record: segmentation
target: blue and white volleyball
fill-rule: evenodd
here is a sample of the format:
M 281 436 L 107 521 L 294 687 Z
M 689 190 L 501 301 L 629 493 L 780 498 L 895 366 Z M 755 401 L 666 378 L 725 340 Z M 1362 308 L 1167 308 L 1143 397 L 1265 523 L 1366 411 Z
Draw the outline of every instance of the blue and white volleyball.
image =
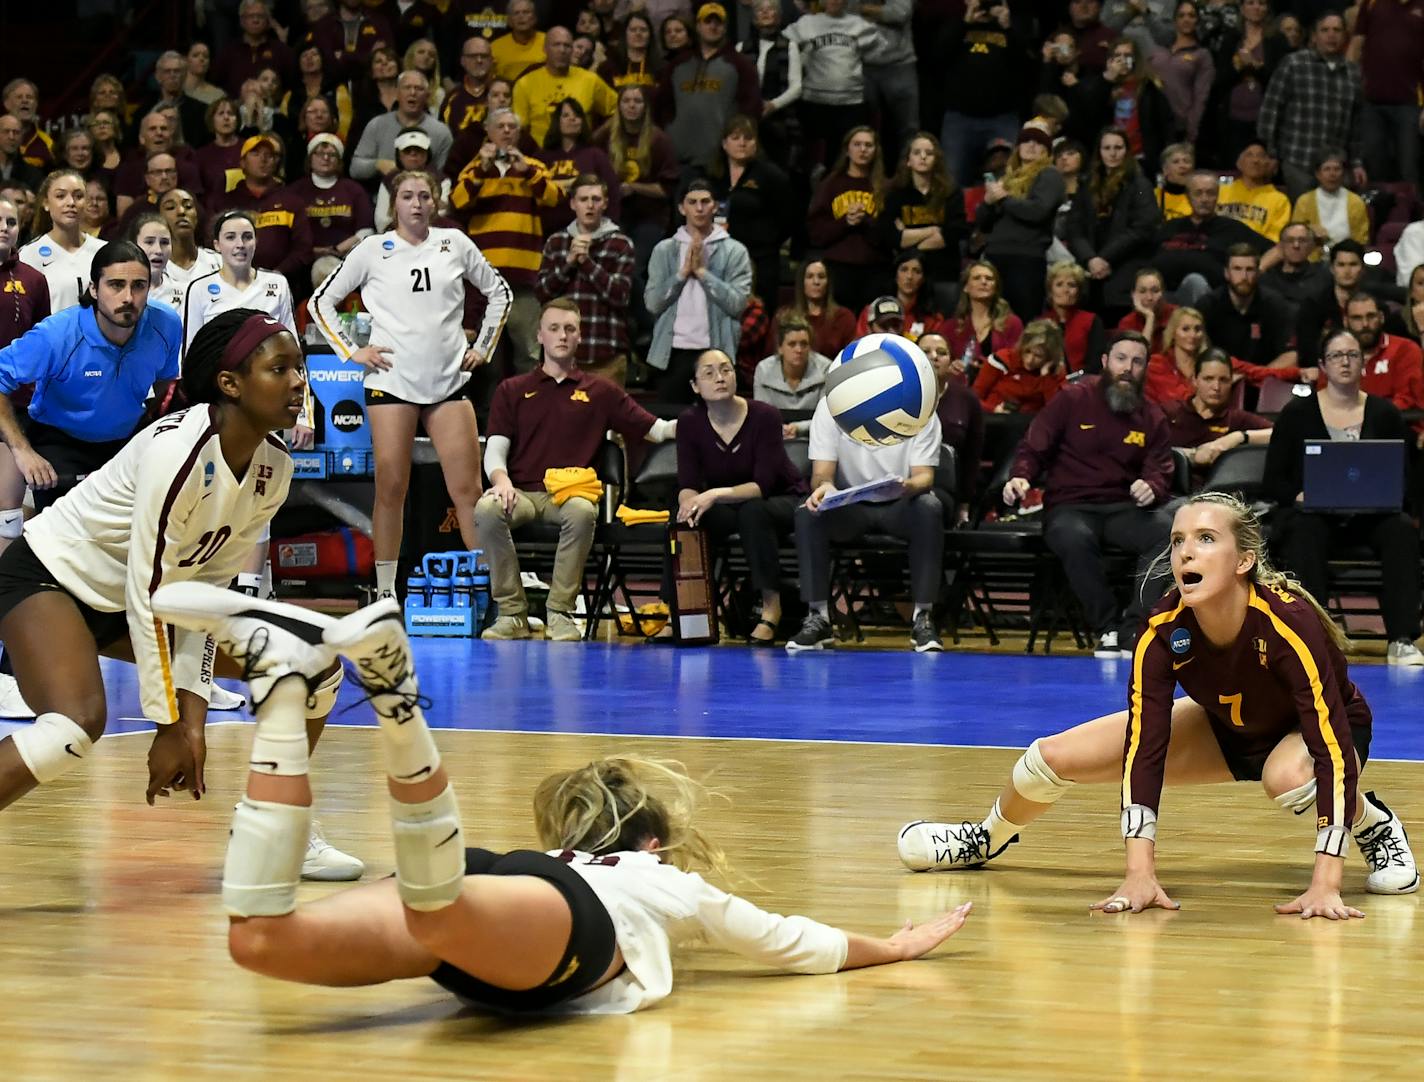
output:
M 872 333 L 850 343 L 837 356 L 827 379 L 826 402 L 833 418 L 848 437 L 872 447 L 895 445 L 918 434 L 933 416 L 937 399 L 937 382 L 931 362 L 913 341 L 892 333 Z

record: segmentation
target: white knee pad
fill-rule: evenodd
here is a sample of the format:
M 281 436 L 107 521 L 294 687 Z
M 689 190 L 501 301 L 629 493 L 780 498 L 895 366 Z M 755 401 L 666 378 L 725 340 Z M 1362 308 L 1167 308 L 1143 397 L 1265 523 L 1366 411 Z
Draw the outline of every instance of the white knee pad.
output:
M 37 716 L 33 724 L 14 733 L 12 737 L 17 751 L 26 766 L 39 783 L 46 784 L 55 780 L 82 762 L 92 748 L 93 742 L 81 727 L 71 719 L 59 713 L 50 712 Z
M 335 672 L 320 683 L 308 696 L 306 707 L 306 719 L 311 720 L 318 720 L 328 716 L 334 706 L 344 679 L 344 670 L 339 664 Z
M 398 892 L 406 907 L 421 911 L 435 911 L 453 904 L 461 894 L 465 873 L 465 850 L 457 803 L 451 787 L 447 787 L 434 798 L 421 804 L 409 804 L 392 799 L 390 803 L 396 862 Z
M 1275 797 L 1274 802 L 1284 810 L 1290 811 L 1297 815 L 1304 814 L 1315 807 L 1317 795 L 1317 782 L 1315 778 L 1311 778 L 1307 783 Z
M 222 894 L 225 910 L 231 917 L 282 916 L 295 910 L 298 884 L 310 836 L 311 808 L 253 800 L 245 795 L 234 814 L 223 875 Z
M 1052 804 L 1068 792 L 1074 783 L 1062 779 L 1048 766 L 1041 753 L 1039 740 L 1034 740 L 1013 768 L 1012 780 L 1014 788 L 1025 799 L 1040 804 Z
M 290 675 L 278 681 L 265 695 L 256 710 L 256 724 L 249 759 L 250 769 L 256 773 L 278 776 L 303 776 L 309 772 L 309 750 L 304 707 L 309 701 L 305 684 Z M 255 700 L 260 690 L 250 685 Z
M 0 510 L 0 538 L 13 540 L 22 537 L 24 517 L 23 508 Z

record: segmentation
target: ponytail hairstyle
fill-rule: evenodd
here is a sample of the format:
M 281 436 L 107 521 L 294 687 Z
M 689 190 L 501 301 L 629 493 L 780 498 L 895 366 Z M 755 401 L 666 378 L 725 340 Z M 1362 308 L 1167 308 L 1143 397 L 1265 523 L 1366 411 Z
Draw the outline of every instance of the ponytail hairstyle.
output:
M 264 311 L 248 308 L 239 308 L 226 311 L 214 317 L 197 332 L 183 359 L 181 381 L 183 395 L 189 404 L 218 403 L 227 398 L 218 387 L 217 376 L 223 371 L 222 362 L 224 351 L 235 333 L 250 317 L 268 315 Z M 234 370 L 241 374 L 250 373 L 254 350 Z
M 694 825 L 693 820 L 703 802 L 716 794 L 688 776 L 682 763 L 628 755 L 608 757 L 578 769 L 549 775 L 538 785 L 534 798 L 535 825 L 543 849 L 571 849 L 598 855 L 635 851 L 652 837 L 659 840 L 658 854 L 664 861 L 686 871 L 702 870 L 727 875 L 728 869 L 724 852 Z
M 61 168 L 51 172 L 44 177 L 36 193 L 30 236 L 37 238 L 42 237 L 51 231 L 54 224 L 47 207 L 47 201 L 50 190 L 54 182 L 63 178 L 74 178 L 87 192 L 87 180 L 80 172 L 71 168 Z
M 1269 560 L 1260 519 L 1250 507 L 1235 493 L 1210 491 L 1195 494 L 1187 498 L 1182 507 L 1208 504 L 1224 509 L 1230 520 L 1230 526 L 1238 551 L 1255 555 L 1254 563 L 1246 575 L 1254 586 L 1294 595 L 1307 602 L 1317 615 L 1328 638 L 1343 654 L 1351 650 L 1351 643 L 1341 627 L 1332 619 L 1317 599 L 1312 595 L 1289 573 L 1276 569 Z M 1170 547 L 1156 557 L 1143 579 L 1149 581 L 1157 573 L 1164 562 L 1170 565 L 1171 552 Z

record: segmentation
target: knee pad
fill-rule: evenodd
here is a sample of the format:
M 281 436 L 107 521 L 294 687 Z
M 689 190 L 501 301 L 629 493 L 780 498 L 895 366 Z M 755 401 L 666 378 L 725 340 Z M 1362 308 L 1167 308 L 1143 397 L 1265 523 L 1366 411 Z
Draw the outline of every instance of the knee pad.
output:
M 1048 765 L 1041 754 L 1040 741 L 1035 739 L 1013 768 L 1012 781 L 1015 789 L 1024 799 L 1037 803 L 1052 804 L 1062 797 L 1075 783 L 1060 778 Z
M 1311 778 L 1307 783 L 1273 798 L 1275 803 L 1284 810 L 1290 811 L 1297 815 L 1304 814 L 1315 807 L 1317 794 L 1317 782 L 1315 778 Z
M 238 917 L 281 916 L 295 911 L 301 868 L 309 842 L 312 808 L 254 800 L 244 795 L 234 814 L 222 880 L 223 905 L 228 915 Z
M 409 804 L 392 799 L 390 804 L 396 862 L 398 894 L 408 908 L 420 911 L 435 911 L 453 904 L 462 892 L 465 873 L 465 851 L 457 802 L 449 785 L 432 800 L 417 804 Z
M 309 694 L 306 705 L 306 720 L 318 720 L 326 717 L 334 707 L 340 688 L 344 681 L 344 669 L 338 664 L 335 672 L 320 683 Z
M 14 508 L 12 509 L 0 510 L 0 538 L 12 540 L 22 537 L 24 517 L 23 508 Z
M 12 738 L 22 761 L 39 783 L 46 784 L 55 780 L 82 762 L 92 748 L 93 741 L 77 723 L 62 714 L 51 712 L 37 716 L 33 724 L 14 733 Z

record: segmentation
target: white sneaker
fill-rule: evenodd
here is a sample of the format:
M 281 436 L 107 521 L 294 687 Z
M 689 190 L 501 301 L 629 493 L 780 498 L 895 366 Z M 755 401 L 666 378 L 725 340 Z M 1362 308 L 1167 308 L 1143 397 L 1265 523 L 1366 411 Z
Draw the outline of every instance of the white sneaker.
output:
M 1424 653 L 1411 641 L 1405 639 L 1389 643 L 1387 651 L 1387 664 L 1393 666 L 1424 666 Z
M 209 711 L 236 711 L 244 709 L 248 703 L 245 696 L 214 683 L 212 687 L 209 703 Z
M 969 869 L 982 866 L 1020 839 L 1017 834 L 997 850 L 990 852 L 991 837 L 981 823 L 962 822 L 957 824 L 914 821 L 903 827 L 898 836 L 897 847 L 901 861 L 912 871 Z
M 1367 792 L 1366 797 L 1389 816 L 1386 820 L 1355 836 L 1361 854 L 1372 869 L 1366 880 L 1366 889 L 1369 893 L 1387 895 L 1411 894 L 1419 889 L 1420 879 L 1404 826 L 1393 812 L 1372 792 Z
M 15 677 L 7 674 L 0 674 L 0 718 L 15 719 L 32 719 L 37 715 L 24 700 Z
M 369 694 L 402 694 L 414 700 L 418 695 L 418 685 L 413 668 L 409 640 L 405 632 L 401 607 L 393 598 L 376 602 L 336 621 L 322 633 L 323 643 L 353 662 L 358 680 Z
M 1123 656 L 1119 646 L 1118 634 L 1115 630 L 1102 633 L 1097 647 L 1094 652 L 1094 658 L 1106 660 L 1111 659 L 1116 660 Z
M 321 641 L 323 632 L 337 622 L 332 617 L 289 604 L 258 599 L 195 581 L 162 585 L 152 596 L 153 611 L 161 620 L 211 635 L 219 648 L 243 667 L 255 710 L 261 706 L 275 684 L 284 677 L 295 674 L 303 678 L 310 690 L 335 663 L 335 652 Z
M 364 862 L 337 849 L 325 840 L 318 823 L 313 819 L 308 847 L 303 863 L 301 874 L 302 880 L 329 882 L 344 882 L 358 880 L 364 872 Z

